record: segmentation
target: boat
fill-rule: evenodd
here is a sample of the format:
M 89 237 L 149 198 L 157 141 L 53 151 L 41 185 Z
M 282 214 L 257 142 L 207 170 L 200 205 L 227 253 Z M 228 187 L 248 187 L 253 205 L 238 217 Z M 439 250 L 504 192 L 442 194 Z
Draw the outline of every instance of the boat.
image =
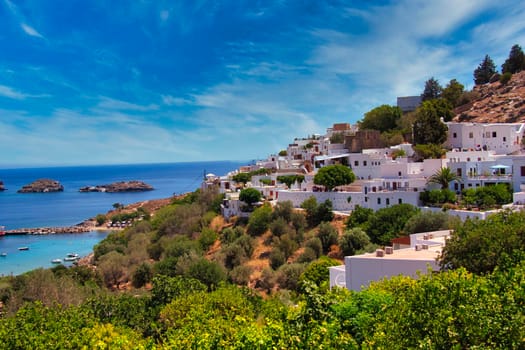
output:
M 23 246 L 25 247 L 20 247 L 17 249 L 21 251 L 25 251 L 29 250 L 29 247 Z
M 68 257 L 70 256 L 66 257 L 65 256 L 64 261 L 75 261 L 79 258 L 77 257 Z
M 62 263 L 62 259 L 54 259 L 50 261 L 54 264 L 58 264 Z
M 5 230 L 5 226 L 0 226 L 0 236 L 4 236 L 6 234 Z
M 79 254 L 73 253 L 69 253 L 68 252 L 67 257 L 72 258 L 78 258 L 79 256 Z
M 6 252 L 2 252 L 1 254 L 0 252 L 0 257 L 6 257 L 7 255 L 7 253 Z

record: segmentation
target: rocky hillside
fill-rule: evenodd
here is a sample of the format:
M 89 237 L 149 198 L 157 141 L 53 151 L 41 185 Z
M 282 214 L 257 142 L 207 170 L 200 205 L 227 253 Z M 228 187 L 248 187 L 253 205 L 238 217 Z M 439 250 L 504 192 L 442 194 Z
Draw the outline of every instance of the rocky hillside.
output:
M 17 191 L 20 193 L 37 193 L 56 192 L 60 192 L 64 190 L 64 187 L 58 181 L 50 179 L 39 179 L 29 184 L 24 186 Z
M 474 87 L 474 91 L 479 97 L 470 103 L 456 108 L 454 121 L 461 122 L 467 122 L 490 123 L 498 122 L 502 123 L 525 122 L 525 70 L 513 75 L 510 81 L 503 85 L 498 81 Z

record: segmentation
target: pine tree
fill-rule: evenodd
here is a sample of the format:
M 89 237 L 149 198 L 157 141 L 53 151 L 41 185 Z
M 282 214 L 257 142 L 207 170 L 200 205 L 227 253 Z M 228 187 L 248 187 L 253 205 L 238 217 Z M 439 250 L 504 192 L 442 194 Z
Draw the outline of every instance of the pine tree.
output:
M 473 74 L 474 76 L 474 81 L 476 85 L 485 84 L 489 82 L 491 77 L 497 72 L 496 67 L 492 59 L 487 54 L 484 59 L 475 70 Z
M 525 70 L 525 55 L 520 46 L 516 44 L 511 49 L 509 56 L 502 66 L 502 73 L 506 73 L 508 72 L 512 74 Z
M 456 107 L 460 104 L 460 100 L 464 92 L 464 86 L 455 79 L 452 79 L 447 86 L 443 89 L 442 94 L 442 98 L 449 102 L 452 107 Z
M 434 77 L 431 77 L 430 79 L 425 82 L 425 87 L 423 92 L 421 96 L 423 102 L 424 101 L 435 99 L 441 97 L 442 90 L 443 90 L 438 81 L 438 80 L 434 79 Z

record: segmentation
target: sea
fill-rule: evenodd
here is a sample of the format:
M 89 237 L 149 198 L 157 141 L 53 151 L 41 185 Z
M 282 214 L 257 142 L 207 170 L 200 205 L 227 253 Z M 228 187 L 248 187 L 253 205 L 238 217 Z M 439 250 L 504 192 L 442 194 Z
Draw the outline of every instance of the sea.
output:
M 113 204 L 120 203 L 125 205 L 145 200 L 164 198 L 193 191 L 199 188 L 205 174 L 224 175 L 240 166 L 249 163 L 244 161 L 210 161 L 206 162 L 118 165 L 82 166 L 0 169 L 0 178 L 7 190 L 0 193 L 0 226 L 4 226 L 6 230 L 39 227 L 73 226 L 97 215 L 113 209 Z M 0 276 L 20 274 L 38 268 L 46 268 L 54 266 L 52 259 L 64 259 L 70 252 L 84 256 L 92 252 L 94 246 L 107 236 L 108 232 L 93 231 L 88 233 L 77 234 L 27 235 L 8 236 L 0 237 L 0 253 L 7 253 L 0 257 Z M 135 180 L 143 181 L 154 187 L 154 191 L 119 193 L 79 193 L 80 187 L 108 184 L 113 182 Z M 16 193 L 19 188 L 41 178 L 57 180 L 64 186 L 64 192 L 48 193 Z M 29 250 L 18 250 L 26 246 Z

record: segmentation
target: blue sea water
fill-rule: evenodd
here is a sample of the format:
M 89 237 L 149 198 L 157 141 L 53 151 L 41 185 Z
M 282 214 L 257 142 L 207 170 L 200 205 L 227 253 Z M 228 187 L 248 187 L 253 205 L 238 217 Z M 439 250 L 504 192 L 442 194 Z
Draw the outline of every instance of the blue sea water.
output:
M 0 169 L 0 178 L 8 190 L 0 193 L 0 226 L 4 226 L 8 229 L 56 226 L 71 226 L 112 209 L 114 203 L 128 204 L 149 199 L 166 198 L 173 195 L 193 191 L 199 187 L 205 173 L 213 173 L 221 176 L 247 162 L 215 161 L 213 162 L 198 162 L 155 164 L 87 166 L 38 168 Z M 0 237 L 0 252 L 7 252 L 7 257 L 0 257 L 0 275 L 18 274 L 40 267 L 50 267 L 52 259 L 65 257 L 70 252 L 86 255 L 91 252 L 94 245 L 104 238 L 107 233 L 90 232 L 85 234 L 34 236 L 8 236 Z M 154 191 L 126 193 L 81 193 L 77 191 L 83 186 L 98 185 L 127 180 L 140 180 L 154 186 Z M 17 192 L 22 186 L 41 178 L 49 178 L 60 181 L 64 188 L 64 192 L 22 194 Z M 29 251 L 18 251 L 19 246 L 29 246 Z

